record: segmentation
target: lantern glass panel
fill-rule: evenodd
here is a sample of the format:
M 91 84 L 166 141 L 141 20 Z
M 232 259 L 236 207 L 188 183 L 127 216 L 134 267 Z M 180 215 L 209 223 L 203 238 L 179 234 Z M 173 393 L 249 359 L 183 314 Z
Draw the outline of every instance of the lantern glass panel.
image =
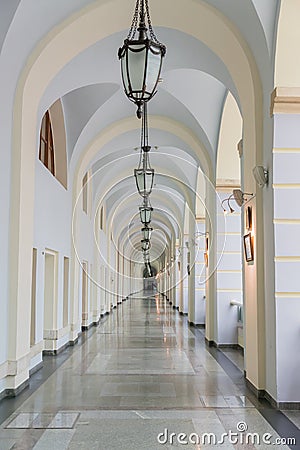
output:
M 157 52 L 157 48 L 156 50 L 152 45 L 148 51 L 147 71 L 146 74 L 146 91 L 151 93 L 155 90 L 158 80 L 160 74 L 162 57 L 160 52 Z
M 151 191 L 152 191 L 154 174 L 154 169 L 147 169 L 146 171 L 143 169 L 135 169 L 134 172 L 137 188 L 140 195 L 144 197 L 150 195 Z
M 131 47 L 139 52 L 133 51 L 129 46 L 128 51 L 128 66 L 129 78 L 131 85 L 132 91 L 138 94 L 133 96 L 136 98 L 140 98 L 141 94 L 144 89 L 145 67 L 145 60 L 147 55 L 147 51 L 145 45 L 136 45 Z M 140 92 L 140 94 L 137 93 Z
M 145 250 L 149 250 L 150 246 L 150 242 L 149 241 L 145 241 L 145 239 L 143 243 L 142 241 L 142 250 L 147 251 Z
M 141 208 L 140 209 L 140 218 L 142 223 L 146 224 L 151 222 L 151 209 L 153 208 L 143 207 Z
M 151 193 L 153 185 L 154 171 L 154 169 L 148 169 L 145 174 L 144 176 L 145 180 L 145 195 L 149 195 Z
M 137 188 L 140 194 L 144 191 L 144 174 L 143 170 L 137 169 L 135 169 L 135 176 L 136 180 Z
M 145 223 L 149 223 L 151 220 L 151 211 L 150 209 L 146 209 L 145 212 L 145 219 L 146 217 Z
M 143 237 L 144 240 L 150 240 L 152 228 L 150 228 L 146 227 L 142 229 Z
M 126 63 L 127 59 L 127 55 L 126 51 L 125 51 L 121 59 L 121 66 L 123 83 L 126 95 L 128 96 L 128 95 L 130 91 L 129 87 L 129 83 L 127 74 Z

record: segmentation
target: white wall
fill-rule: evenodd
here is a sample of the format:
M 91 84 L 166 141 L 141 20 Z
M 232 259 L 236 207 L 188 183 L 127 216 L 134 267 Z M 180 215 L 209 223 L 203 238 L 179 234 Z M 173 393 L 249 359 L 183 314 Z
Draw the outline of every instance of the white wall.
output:
M 236 306 L 231 305 L 231 301 L 243 302 L 242 289 L 242 264 L 241 241 L 241 213 L 240 208 L 236 206 L 235 202 L 230 203 L 236 212 L 224 216 L 220 201 L 229 197 L 233 190 L 226 192 L 219 192 L 217 199 L 217 224 L 218 228 L 217 233 L 217 256 L 219 263 L 217 267 L 217 344 L 238 344 L 238 312 Z M 225 208 L 228 208 L 227 202 L 224 202 Z
M 9 243 L 9 204 L 10 194 L 9 196 L 10 188 L 10 152 L 7 148 L 7 151 L 0 151 L 0 199 L 1 209 L 0 232 L 0 290 L 1 308 L 0 331 L 0 340 L 1 344 L 0 349 L 0 365 L 7 360 L 8 332 L 8 271 L 9 263 L 8 265 Z
M 299 234 L 300 230 L 300 210 L 299 206 L 300 184 L 299 164 L 300 160 L 300 114 L 275 114 L 274 119 L 275 125 L 273 157 L 274 216 L 275 273 L 276 334 L 276 343 L 272 343 L 272 348 L 276 347 L 277 377 L 277 402 L 300 402 L 300 379 L 299 375 L 300 363 L 300 355 L 298 350 L 300 345 L 300 242 Z
M 45 247 L 58 252 L 58 328 L 62 328 L 63 308 L 63 262 L 64 256 L 70 257 L 70 248 L 71 242 L 70 238 L 71 220 L 71 204 L 72 198 L 70 194 L 51 174 L 41 162 L 37 158 L 36 162 L 35 183 L 35 201 L 34 224 L 34 247 L 37 248 L 37 278 L 36 301 L 36 342 L 43 340 L 43 315 L 44 293 L 44 279 Z
M 195 324 L 205 324 L 205 313 L 206 309 L 205 300 L 205 290 L 206 268 L 204 260 L 204 253 L 206 249 L 205 236 L 200 236 L 195 238 L 197 243 L 195 250 Z M 196 232 L 201 233 L 205 233 L 205 224 L 204 220 L 196 222 Z

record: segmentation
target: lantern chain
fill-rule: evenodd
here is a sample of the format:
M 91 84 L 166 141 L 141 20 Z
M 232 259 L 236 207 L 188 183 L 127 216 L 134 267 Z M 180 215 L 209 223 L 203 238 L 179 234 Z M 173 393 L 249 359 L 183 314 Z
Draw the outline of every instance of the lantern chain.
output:
M 157 38 L 154 32 L 151 21 L 149 8 L 148 1 L 149 0 L 145 0 L 145 4 L 146 10 L 147 19 L 149 30 L 150 35 L 151 39 L 165 49 L 165 45 L 160 42 Z
M 139 4 L 140 0 L 137 0 L 133 17 L 130 29 L 128 33 L 127 38 L 128 40 L 132 40 L 134 37 L 137 29 L 138 23 L 139 8 Z
M 130 40 L 134 39 L 138 26 L 139 10 L 143 11 L 145 5 L 147 19 L 149 32 L 151 39 L 160 46 L 164 49 L 165 49 L 165 45 L 160 42 L 157 38 L 155 34 L 153 29 L 151 20 L 150 15 L 148 0 L 137 0 L 136 2 L 135 9 L 132 21 L 129 32 L 128 31 L 127 39 Z

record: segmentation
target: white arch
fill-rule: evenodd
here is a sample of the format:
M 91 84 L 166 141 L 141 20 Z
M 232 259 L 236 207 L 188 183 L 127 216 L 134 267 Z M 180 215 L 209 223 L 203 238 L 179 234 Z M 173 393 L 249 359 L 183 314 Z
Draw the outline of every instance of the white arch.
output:
M 9 350 L 9 360 L 16 360 L 28 353 L 29 327 L 17 332 L 16 328 L 21 316 L 27 324 L 29 320 L 31 255 L 33 231 L 34 189 L 34 163 L 38 105 L 46 86 L 59 70 L 78 53 L 99 40 L 110 34 L 128 27 L 127 5 L 121 0 L 115 0 L 108 3 L 94 3 L 78 12 L 56 27 L 45 37 L 33 51 L 20 77 L 15 96 L 14 109 L 14 120 L 12 154 L 11 224 L 10 245 L 10 318 L 11 324 Z M 165 0 L 163 11 L 160 0 L 152 0 L 152 11 L 158 25 L 178 29 L 201 40 L 223 60 L 236 86 L 241 102 L 241 107 L 245 123 L 244 134 L 244 145 L 248 166 L 255 166 L 255 161 L 261 157 L 262 139 L 261 86 L 256 65 L 248 47 L 235 27 L 215 9 L 201 2 L 174 0 Z M 75 184 L 82 178 L 82 171 L 89 159 L 90 154 L 84 154 L 78 166 Z M 122 132 L 123 128 L 116 125 L 108 132 L 111 136 L 118 132 Z M 192 147 L 199 148 L 199 144 L 186 132 L 186 141 L 193 141 Z M 245 183 L 247 188 L 251 188 L 253 184 L 252 178 L 246 174 Z M 27 371 L 16 381 L 21 384 L 27 377 Z M 189 23 L 180 20 L 185 16 L 189 17 Z M 175 9 L 177 14 L 169 14 L 170 9 Z M 259 255 L 263 262 L 263 255 L 258 251 Z M 116 19 L 111 23 L 111 16 Z

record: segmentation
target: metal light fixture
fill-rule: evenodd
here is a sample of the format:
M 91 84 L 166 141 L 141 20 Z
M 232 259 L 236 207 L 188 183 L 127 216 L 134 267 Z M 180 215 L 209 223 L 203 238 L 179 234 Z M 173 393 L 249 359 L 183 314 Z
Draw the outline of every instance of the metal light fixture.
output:
M 247 193 L 243 192 L 239 189 L 234 189 L 232 195 L 238 206 L 241 207 L 246 201 L 250 200 L 250 198 L 253 197 L 253 193 Z M 249 199 L 247 199 L 248 195 L 250 197 Z
M 162 59 L 165 55 L 166 51 L 165 45 L 159 42 L 153 31 L 149 11 L 148 0 L 136 0 L 136 5 L 130 29 L 122 47 L 118 50 L 118 56 L 121 61 L 121 71 L 123 84 L 126 96 L 138 106 L 137 117 L 141 118 L 143 104 L 151 99 L 156 92 L 156 88 L 159 80 L 162 64 Z M 137 31 L 139 35 L 136 37 Z
M 145 250 L 144 252 L 143 250 L 143 254 L 144 262 L 146 263 L 150 261 L 150 259 L 149 250 Z
M 139 208 L 140 210 L 140 217 L 141 221 L 144 225 L 148 225 L 151 221 L 151 213 L 153 209 L 152 207 L 147 206 L 143 206 Z
M 141 239 L 142 249 L 144 251 L 145 251 L 149 250 L 151 246 L 150 241 L 150 240 L 143 239 L 142 241 Z
M 243 192 L 239 189 L 234 189 L 232 194 L 227 198 L 226 198 L 221 202 L 221 206 L 225 215 L 228 214 L 235 212 L 230 203 L 230 201 L 234 199 L 238 206 L 242 207 L 243 204 L 251 199 L 254 195 L 251 193 L 247 193 Z M 227 202 L 228 209 L 225 208 L 224 205 L 225 202 Z
M 150 278 L 153 276 L 151 264 L 148 262 L 147 265 L 148 274 Z
M 225 215 L 233 213 L 235 210 L 231 207 L 230 202 L 230 201 L 233 197 L 233 194 L 232 194 L 227 198 L 226 198 L 222 201 L 221 206 Z M 227 202 L 228 209 L 225 208 L 224 205 L 225 202 Z
M 145 226 L 147 227 L 142 228 L 143 239 L 146 240 L 150 240 L 151 234 L 151 232 L 154 230 L 150 227 L 149 227 Z
M 134 174 L 138 191 L 141 196 L 145 197 L 149 196 L 152 190 L 154 177 L 154 169 L 151 168 L 150 163 L 149 156 L 149 152 L 151 148 L 148 141 L 149 138 L 148 129 L 147 106 L 145 103 L 143 110 L 143 114 L 141 134 L 141 150 L 139 164 L 138 168 L 134 170 Z
M 144 198 L 143 206 L 139 207 L 140 217 L 141 222 L 146 226 L 151 222 L 151 214 L 153 210 L 153 209 L 148 201 L 148 198 Z
M 149 262 L 145 262 L 145 268 L 147 269 L 148 277 L 152 277 L 153 276 L 152 271 L 152 270 L 151 266 Z

